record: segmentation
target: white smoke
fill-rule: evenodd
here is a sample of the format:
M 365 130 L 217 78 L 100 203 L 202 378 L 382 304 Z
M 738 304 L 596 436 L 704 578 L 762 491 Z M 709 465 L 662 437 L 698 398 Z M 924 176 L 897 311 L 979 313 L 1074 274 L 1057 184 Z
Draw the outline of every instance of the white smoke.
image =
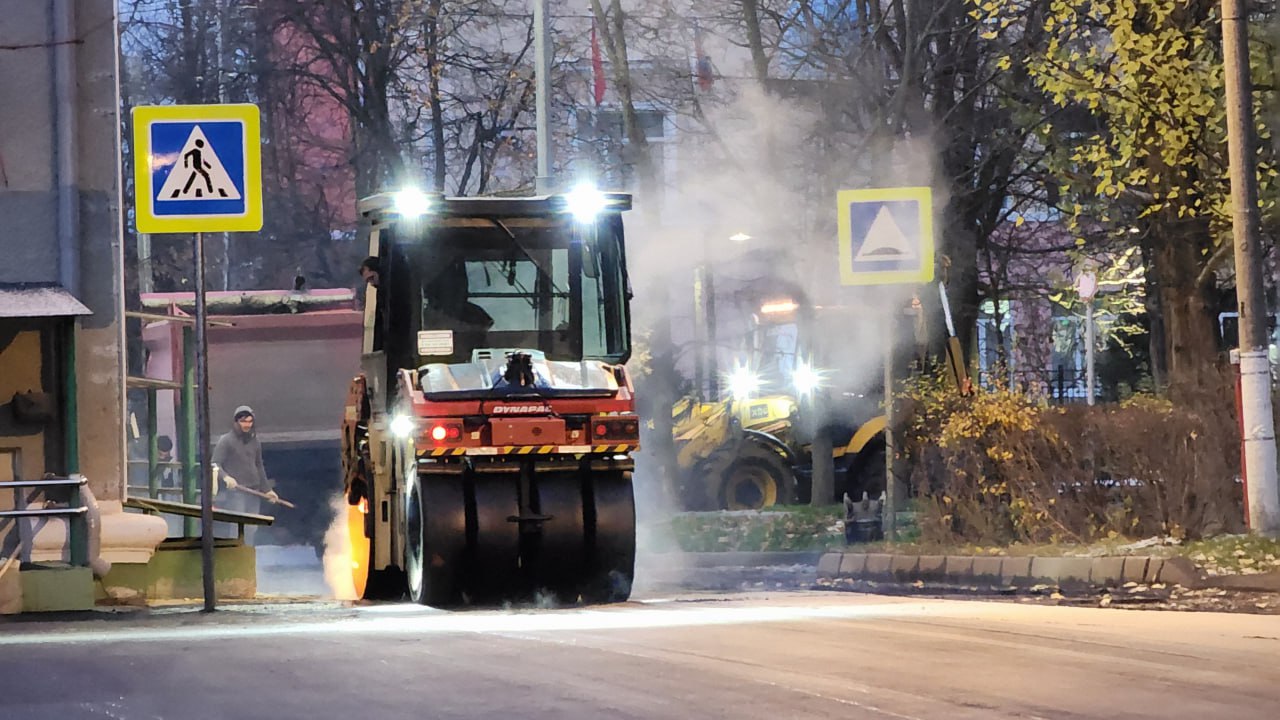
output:
M 796 284 L 806 296 L 798 299 L 823 308 L 816 321 L 828 367 L 823 368 L 843 386 L 880 394 L 886 336 L 885 318 L 907 306 L 916 287 L 847 288 L 839 284 L 836 192 L 842 189 L 932 184 L 937 158 L 927 137 L 917 136 L 872 142 L 834 127 L 810 98 L 781 97 L 748 83 L 721 105 L 704 100 L 702 119 L 678 118 L 676 146 L 662 150 L 667 176 L 657 199 L 638 194 L 628 222 L 628 262 L 636 295 L 632 308 L 638 334 L 643 336 L 660 323 L 669 324 L 677 353 L 677 370 L 685 379 L 693 379 L 695 308 L 693 282 L 696 267 L 705 263 L 714 275 L 717 330 L 717 366 L 723 374 L 745 355 L 753 315 L 768 284 L 780 280 Z M 641 557 L 673 545 L 665 533 L 666 521 L 679 510 L 662 491 L 664 484 L 651 457 L 641 452 L 635 477 Z M 663 287 L 670 301 L 665 305 L 653 299 Z M 898 317 L 900 338 L 908 321 Z M 947 199 L 935 197 L 935 208 L 943 207 Z M 748 240 L 732 241 L 734 235 L 748 235 Z
M 323 565 L 325 581 L 332 597 L 339 600 L 357 600 L 357 596 L 352 575 L 351 545 L 348 530 L 348 504 L 344 495 L 340 494 L 332 498 L 329 504 L 332 516 L 324 537 L 324 548 Z

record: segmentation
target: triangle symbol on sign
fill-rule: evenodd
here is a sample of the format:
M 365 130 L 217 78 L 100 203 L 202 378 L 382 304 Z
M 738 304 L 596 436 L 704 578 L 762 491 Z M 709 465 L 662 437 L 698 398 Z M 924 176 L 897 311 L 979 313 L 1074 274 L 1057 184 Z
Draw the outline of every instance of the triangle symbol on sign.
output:
M 156 200 L 239 200 L 241 195 L 199 126 L 193 128 L 158 195 Z
M 903 232 L 886 206 L 882 205 L 875 217 L 858 252 L 854 258 L 854 262 L 894 260 L 916 260 L 916 248 Z

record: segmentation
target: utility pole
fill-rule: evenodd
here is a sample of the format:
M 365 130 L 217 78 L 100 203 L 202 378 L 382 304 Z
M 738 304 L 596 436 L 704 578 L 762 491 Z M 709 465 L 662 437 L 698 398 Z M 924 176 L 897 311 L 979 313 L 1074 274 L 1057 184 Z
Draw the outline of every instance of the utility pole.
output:
M 1280 485 L 1277 481 L 1277 452 L 1272 411 L 1266 304 L 1262 274 L 1262 256 L 1259 239 L 1259 217 L 1254 148 L 1254 135 L 1248 43 L 1246 0 L 1221 0 L 1230 177 L 1232 192 L 1234 251 L 1238 305 L 1244 465 L 1249 526 L 1252 531 L 1269 536 L 1280 536 Z
M 551 165 L 551 148 L 549 132 L 549 107 L 550 87 L 549 76 L 551 61 L 547 0 L 534 0 L 534 10 L 535 94 L 536 127 L 537 174 L 535 184 L 535 192 L 540 195 L 549 194 L 552 190 Z
M 707 344 L 706 315 L 704 310 L 706 293 L 704 279 L 704 272 L 705 264 L 694 267 L 693 277 L 693 313 L 694 347 L 694 395 L 701 402 L 711 402 L 711 397 L 707 394 L 704 383 L 704 373 Z

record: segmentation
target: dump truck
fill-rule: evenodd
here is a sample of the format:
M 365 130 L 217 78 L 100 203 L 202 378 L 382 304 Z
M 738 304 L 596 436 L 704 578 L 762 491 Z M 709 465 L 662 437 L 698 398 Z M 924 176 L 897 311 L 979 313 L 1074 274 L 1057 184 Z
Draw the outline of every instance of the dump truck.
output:
M 365 299 L 362 371 L 350 385 L 342 430 L 344 478 L 355 590 L 364 599 L 407 594 L 415 602 L 440 607 L 552 597 L 563 603 L 625 601 L 634 575 L 635 515 L 632 475 L 639 434 L 632 380 L 624 366 L 630 355 L 630 298 L 622 215 L 631 205 L 631 196 L 580 187 L 563 194 L 529 198 L 458 198 L 404 191 L 364 199 L 358 205 L 374 268 Z

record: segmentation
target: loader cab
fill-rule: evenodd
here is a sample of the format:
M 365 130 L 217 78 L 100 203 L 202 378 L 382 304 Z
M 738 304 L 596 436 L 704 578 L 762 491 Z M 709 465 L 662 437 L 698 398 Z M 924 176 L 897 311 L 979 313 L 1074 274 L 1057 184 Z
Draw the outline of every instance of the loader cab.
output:
M 630 207 L 629 195 L 597 194 L 598 209 L 588 217 L 574 209 L 572 199 L 564 195 L 534 198 L 448 198 L 428 195 L 416 214 L 398 210 L 395 196 L 376 196 L 360 203 L 369 233 L 369 251 L 379 262 L 379 287 L 369 289 L 366 301 L 365 356 L 382 367 L 383 383 L 399 369 L 415 369 L 433 364 L 463 364 L 518 349 L 553 361 L 623 363 L 630 357 L 630 295 L 621 212 Z

